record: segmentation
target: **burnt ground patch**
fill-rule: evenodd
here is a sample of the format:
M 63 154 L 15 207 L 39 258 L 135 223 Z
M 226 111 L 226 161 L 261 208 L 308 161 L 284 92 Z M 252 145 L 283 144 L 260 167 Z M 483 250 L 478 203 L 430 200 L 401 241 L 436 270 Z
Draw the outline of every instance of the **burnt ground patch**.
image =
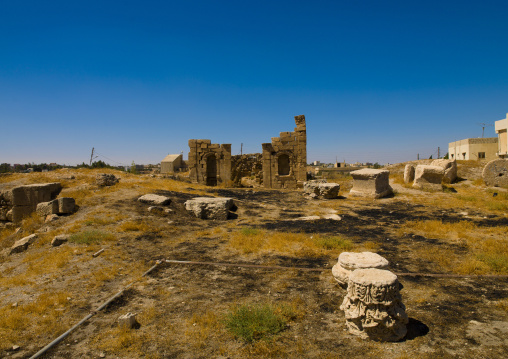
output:
M 221 189 L 214 189 L 207 192 L 219 194 L 219 196 L 228 197 L 246 202 L 259 203 L 267 203 L 280 206 L 289 203 L 294 205 L 298 203 L 302 204 L 306 201 L 300 193 L 293 193 L 274 190 L 267 191 L 247 190 Z

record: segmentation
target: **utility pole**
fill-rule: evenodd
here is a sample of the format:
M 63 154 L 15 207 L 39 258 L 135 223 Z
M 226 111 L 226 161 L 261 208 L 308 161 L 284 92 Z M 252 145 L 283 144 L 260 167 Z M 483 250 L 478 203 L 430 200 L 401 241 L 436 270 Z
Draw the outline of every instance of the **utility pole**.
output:
M 94 148 L 93 146 L 91 154 L 89 166 L 90 165 L 91 167 L 92 163 L 94 151 Z
M 243 155 L 243 143 L 241 143 L 241 155 Z
M 437 157 L 439 160 L 440 156 L 440 147 L 438 147 L 438 150 L 437 154 L 438 152 L 438 157 Z
M 419 152 L 417 155 L 417 160 L 419 160 Z
M 492 126 L 493 126 L 492 124 L 480 123 L 478 124 L 482 126 L 482 138 L 484 138 L 484 131 L 485 127 Z

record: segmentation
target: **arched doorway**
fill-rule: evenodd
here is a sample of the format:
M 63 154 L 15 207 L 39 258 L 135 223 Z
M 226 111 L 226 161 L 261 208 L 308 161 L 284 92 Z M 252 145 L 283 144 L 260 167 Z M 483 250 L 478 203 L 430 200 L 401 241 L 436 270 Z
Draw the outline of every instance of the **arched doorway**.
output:
M 278 158 L 278 174 L 281 176 L 285 176 L 290 174 L 290 159 L 288 155 L 286 154 L 281 154 Z
M 206 164 L 206 184 L 209 186 L 216 186 L 217 184 L 217 163 L 215 154 L 212 154 L 207 157 Z

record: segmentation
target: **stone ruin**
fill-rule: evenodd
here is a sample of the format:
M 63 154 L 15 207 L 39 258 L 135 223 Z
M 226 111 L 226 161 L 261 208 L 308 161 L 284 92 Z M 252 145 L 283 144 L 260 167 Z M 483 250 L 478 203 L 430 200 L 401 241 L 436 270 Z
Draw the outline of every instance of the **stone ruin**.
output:
M 442 183 L 450 184 L 456 181 L 457 177 L 457 165 L 455 160 L 438 159 L 431 162 L 430 165 L 417 165 L 416 168 L 411 164 L 406 165 L 404 173 L 404 183 L 408 184 L 413 182 L 413 188 L 423 189 L 438 190 L 442 189 Z
M 389 263 L 384 257 L 372 252 L 363 252 L 359 253 L 351 252 L 343 252 L 338 256 L 338 261 L 332 268 L 332 274 L 336 281 L 343 287 L 347 287 L 351 273 L 357 269 L 365 269 L 369 268 L 384 269 L 388 267 Z
M 190 170 L 190 180 L 195 183 L 204 184 L 210 186 L 215 186 L 221 183 L 228 183 L 231 179 L 231 144 L 212 144 L 210 140 L 206 139 L 191 139 L 189 142 L 190 151 L 188 157 L 188 166 Z
M 0 222 L 10 221 L 16 223 L 20 222 L 25 217 L 36 211 L 38 204 L 44 202 L 50 202 L 54 200 L 60 192 L 62 188 L 60 183 L 56 182 L 55 183 L 35 184 L 16 187 L 6 191 L 0 192 Z M 55 210 L 58 211 L 59 205 L 58 201 L 51 205 L 55 206 Z M 63 202 L 61 206 L 65 206 Z
M 349 193 L 354 196 L 371 197 L 376 199 L 388 196 L 393 194 L 393 190 L 389 184 L 389 170 L 367 169 L 356 170 L 350 173 L 353 178 L 353 186 Z
M 197 140 L 193 139 L 189 140 L 190 150 L 188 160 L 188 166 L 190 170 L 190 178 L 191 182 L 213 186 L 230 181 L 237 186 L 241 185 L 242 178 L 249 177 L 257 184 L 262 185 L 267 188 L 293 188 L 302 187 L 307 178 L 306 124 L 304 115 L 295 116 L 296 129 L 292 132 L 281 132 L 279 137 L 273 137 L 271 143 L 262 143 L 262 153 L 235 156 L 231 156 L 231 144 L 212 144 L 210 140 L 206 139 Z
M 263 183 L 266 188 L 288 188 L 295 189 L 298 185 L 303 186 L 303 182 L 307 180 L 307 173 L 306 130 L 305 115 L 295 116 L 296 127 L 294 132 L 281 132 L 279 137 L 272 138 L 272 142 L 262 144 L 263 153 Z

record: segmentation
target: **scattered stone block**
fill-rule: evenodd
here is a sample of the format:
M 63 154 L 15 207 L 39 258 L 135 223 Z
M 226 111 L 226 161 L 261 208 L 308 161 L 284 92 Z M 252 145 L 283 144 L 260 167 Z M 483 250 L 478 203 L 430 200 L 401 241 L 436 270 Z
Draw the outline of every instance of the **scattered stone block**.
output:
M 490 161 L 486 164 L 483 170 L 482 175 L 484 181 L 487 186 L 491 186 L 498 187 L 508 186 L 508 159 L 498 159 Z
M 30 245 L 35 242 L 37 238 L 37 234 L 33 234 L 19 240 L 15 242 L 13 246 L 12 246 L 9 254 L 19 253 L 27 250 L 29 246 Z
M 51 242 L 51 245 L 54 247 L 59 246 L 68 241 L 68 239 L 70 236 L 71 235 L 63 234 L 61 235 L 59 235 L 55 236 Z
M 441 190 L 444 173 L 444 169 L 440 166 L 418 165 L 415 171 L 415 177 L 413 185 L 414 188 L 422 189 L 426 189 Z
M 400 286 L 396 275 L 389 271 L 380 269 L 368 268 L 370 269 L 357 269 L 350 275 L 347 290 L 347 294 L 340 308 L 345 312 L 346 326 L 351 334 L 359 336 L 364 339 L 369 338 L 376 341 L 397 341 L 403 338 L 407 332 L 406 324 L 408 323 L 408 317 L 405 311 L 405 307 L 402 302 L 399 290 Z
M 350 192 L 351 195 L 356 196 L 363 196 L 377 198 L 385 197 L 393 194 L 393 191 L 389 184 L 389 170 L 365 169 L 350 172 L 353 178 L 353 186 Z
M 408 163 L 405 167 L 404 174 L 404 183 L 407 184 L 408 184 L 414 181 L 415 173 L 415 168 L 413 165 L 409 164 Z
M 340 185 L 335 183 L 327 183 L 326 180 L 314 180 L 308 181 L 303 183 L 304 193 L 305 193 L 313 198 L 319 198 L 319 197 L 327 199 L 332 199 L 337 198 L 340 189 Z
M 185 206 L 186 210 L 194 214 L 197 218 L 206 219 L 211 219 L 226 220 L 228 217 L 231 211 L 236 209 L 233 199 L 229 198 L 222 197 L 214 198 L 202 197 L 198 197 L 191 200 L 185 201 Z
M 116 175 L 103 173 L 101 174 L 97 174 L 96 177 L 96 183 L 99 187 L 112 186 L 118 183 L 120 179 L 115 176 Z
M 136 328 L 139 324 L 137 321 L 136 317 L 137 315 L 130 312 L 126 314 L 119 317 L 118 320 L 119 325 L 121 328 L 130 329 Z
M 370 252 L 362 252 L 358 253 L 352 252 L 343 252 L 338 256 L 338 261 L 332 268 L 332 274 L 337 282 L 343 287 L 347 286 L 350 275 L 355 269 L 365 269 L 370 268 L 383 269 L 388 267 L 389 263 L 385 258 L 376 253 Z
M 63 198 L 59 198 L 56 200 L 58 204 L 58 214 L 70 214 L 74 212 L 75 210 L 75 202 L 74 198 L 66 197 L 61 197 Z
M 444 168 L 443 182 L 449 184 L 454 182 L 457 178 L 457 165 L 455 160 L 441 159 L 437 159 L 433 161 L 432 161 L 430 165 L 433 166 L 438 166 Z
M 143 203 L 155 205 L 157 206 L 168 205 L 171 203 L 171 199 L 168 197 L 160 195 L 152 194 L 147 194 L 138 198 L 138 201 Z
M 36 209 L 36 213 L 42 217 L 43 216 L 47 216 L 53 214 L 57 214 L 58 212 L 58 201 L 52 200 L 54 201 L 44 202 L 38 203 Z

